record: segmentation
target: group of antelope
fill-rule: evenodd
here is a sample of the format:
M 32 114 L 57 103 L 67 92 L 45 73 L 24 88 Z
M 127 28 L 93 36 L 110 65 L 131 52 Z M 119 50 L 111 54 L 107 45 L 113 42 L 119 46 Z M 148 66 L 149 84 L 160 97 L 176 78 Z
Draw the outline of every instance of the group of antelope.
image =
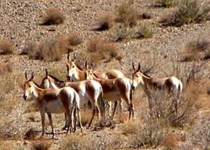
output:
M 54 131 L 51 113 L 65 113 L 65 126 L 62 128 L 68 131 L 66 132 L 75 132 L 77 121 L 80 126 L 82 133 L 83 131 L 81 120 L 81 103 L 87 104 L 87 101 L 91 103 L 92 112 L 92 116 L 88 124 L 87 129 L 91 126 L 92 121 L 96 113 L 98 116 L 99 120 L 105 120 L 105 107 L 107 103 L 109 107 L 109 117 L 113 119 L 116 110 L 117 104 L 121 104 L 122 100 L 127 104 L 129 113 L 129 119 L 134 117 L 134 107 L 132 102 L 132 98 L 133 92 L 140 83 L 147 95 L 151 89 L 166 89 L 170 93 L 179 93 L 183 90 L 182 82 L 177 78 L 173 76 L 160 79 L 155 79 L 143 73 L 139 62 L 137 69 L 132 63 L 134 71 L 132 74 L 132 78 L 125 77 L 121 71 L 113 69 L 111 70 L 107 70 L 101 73 L 94 71 L 92 65 L 89 66 L 87 62 L 85 62 L 85 69 L 81 69 L 75 62 L 75 56 L 72 60 L 68 53 L 67 60 L 68 58 L 67 69 L 67 81 L 63 81 L 49 74 L 48 73 L 47 69 L 45 70 L 46 76 L 42 80 L 41 84 L 39 85 L 33 81 L 34 77 L 33 72 L 29 79 L 26 72 L 25 75 L 26 80 L 24 84 L 24 94 L 23 96 L 24 100 L 34 99 L 37 102 L 41 116 L 42 127 L 42 131 L 41 138 L 45 132 L 45 113 L 47 113 L 50 123 L 52 130 L 52 134 L 54 138 Z M 111 104 L 114 103 L 114 109 L 112 110 Z M 122 111 L 122 105 L 121 107 L 120 111 Z

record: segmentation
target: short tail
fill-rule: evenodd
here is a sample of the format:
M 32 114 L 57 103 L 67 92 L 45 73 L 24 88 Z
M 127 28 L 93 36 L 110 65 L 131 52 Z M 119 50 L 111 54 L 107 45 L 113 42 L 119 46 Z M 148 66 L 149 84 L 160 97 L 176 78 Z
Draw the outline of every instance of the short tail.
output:
M 182 93 L 183 88 L 183 84 L 182 81 L 180 81 L 178 89 L 180 93 L 181 91 Z

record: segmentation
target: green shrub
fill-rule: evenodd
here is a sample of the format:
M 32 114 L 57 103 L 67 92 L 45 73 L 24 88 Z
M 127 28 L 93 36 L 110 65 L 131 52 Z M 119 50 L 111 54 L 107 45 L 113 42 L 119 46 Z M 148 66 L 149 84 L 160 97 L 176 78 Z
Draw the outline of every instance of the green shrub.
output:
M 198 23 L 207 20 L 208 16 L 208 12 L 210 11 L 210 7 L 207 6 L 209 5 L 200 5 L 198 1 L 196 0 L 184 0 L 182 1 L 181 1 L 178 7 L 178 10 L 167 16 L 160 21 L 163 24 L 161 25 L 170 26 L 182 26 L 183 24 L 196 23 Z

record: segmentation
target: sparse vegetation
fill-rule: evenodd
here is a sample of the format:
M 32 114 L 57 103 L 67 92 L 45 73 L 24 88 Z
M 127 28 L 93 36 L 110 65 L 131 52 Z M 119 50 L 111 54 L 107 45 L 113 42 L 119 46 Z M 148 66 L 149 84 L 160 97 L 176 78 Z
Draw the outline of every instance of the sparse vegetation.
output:
M 117 9 L 116 22 L 118 22 L 122 23 L 127 26 L 132 27 L 136 25 L 137 23 L 138 15 L 135 8 L 134 7 L 134 1 L 130 0 L 132 1 L 125 1 L 122 3 L 121 4 Z
M 64 140 L 63 138 L 62 144 L 61 146 L 63 150 L 67 150 L 78 149 L 78 150 L 80 149 L 87 150 L 91 149 L 92 145 L 90 142 L 91 141 L 85 138 L 86 137 L 81 137 L 77 135 L 68 135 L 68 138 L 67 136 Z
M 61 12 L 62 11 L 56 8 L 48 8 L 47 10 L 46 8 L 45 14 L 42 20 L 42 25 L 55 25 L 62 24 L 64 22 L 65 18 L 64 14 Z
M 32 146 L 33 150 L 49 150 L 51 145 L 52 144 L 50 144 L 46 142 L 34 142 Z
M 94 54 L 90 54 L 90 58 L 92 62 L 100 61 L 100 59 L 105 59 L 105 62 L 109 62 L 110 61 L 114 58 L 116 58 L 119 54 L 119 49 L 114 43 L 103 40 L 99 38 L 92 38 L 94 39 L 90 39 L 88 44 L 87 49 L 90 52 Z M 95 57 L 92 57 L 93 56 Z
M 210 42 L 208 40 L 204 39 L 197 39 L 196 41 L 192 41 L 188 43 L 185 47 L 184 52 L 183 51 L 181 61 L 194 61 L 205 60 L 210 58 Z
M 111 28 L 113 26 L 115 17 L 114 16 L 114 15 L 110 13 L 106 13 L 102 15 L 98 20 L 98 27 L 95 29 L 93 30 L 102 31 L 107 30 Z
M 122 41 L 128 39 L 135 39 L 152 38 L 153 36 L 153 32 L 149 26 L 147 25 L 137 26 L 134 28 L 129 28 L 124 25 L 120 25 L 113 27 L 113 29 L 111 30 L 111 34 L 109 35 L 111 40 L 114 41 L 119 42 L 117 41 Z
M 157 0 L 155 4 L 156 7 L 167 7 L 167 8 L 171 7 L 175 5 L 176 0 Z
M 80 33 L 74 31 L 74 32 L 69 33 L 69 36 L 67 36 L 67 40 L 69 43 L 69 45 L 74 46 L 81 44 L 83 41 L 82 37 L 78 34 Z
M 153 31 L 151 30 L 152 29 L 145 25 L 141 27 L 140 28 L 139 30 L 135 31 L 133 38 L 152 38 L 153 36 Z
M 208 12 L 210 11 L 210 7 L 207 5 L 203 5 L 199 4 L 198 0 L 183 0 L 185 1 L 181 1 L 178 7 L 178 10 L 175 11 L 171 14 L 167 16 L 161 20 L 162 25 L 169 26 L 181 26 L 184 24 L 194 23 L 198 23 L 204 21 L 208 18 Z
M 30 59 L 35 59 L 49 61 L 49 62 L 53 61 L 57 61 L 61 59 L 63 54 L 68 53 L 66 52 L 70 51 L 68 44 L 68 43 L 64 37 L 59 36 L 54 39 L 50 39 L 43 41 L 45 42 L 38 43 L 38 44 L 33 42 L 26 45 L 24 49 L 23 49 L 21 54 L 26 54 L 28 55 Z
M 0 40 L 0 54 L 4 55 L 9 54 L 13 54 L 14 52 L 14 44 L 12 40 L 7 38 L 4 38 Z
M 161 122 L 156 119 L 152 119 L 148 117 L 148 114 L 146 114 L 144 118 L 144 123 L 142 122 L 134 122 L 130 123 L 128 122 L 121 128 L 122 132 L 122 134 L 124 134 L 128 136 L 128 142 L 131 148 L 138 148 L 143 147 L 145 148 L 150 147 L 152 146 L 153 148 L 159 145 L 166 133 L 167 129 L 161 123 Z M 144 113 L 145 115 L 145 112 Z

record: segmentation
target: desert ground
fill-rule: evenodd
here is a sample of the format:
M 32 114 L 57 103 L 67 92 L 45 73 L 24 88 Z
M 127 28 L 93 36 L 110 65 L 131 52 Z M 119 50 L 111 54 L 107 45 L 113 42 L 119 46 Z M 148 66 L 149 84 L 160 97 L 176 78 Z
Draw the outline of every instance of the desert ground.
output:
M 51 150 L 66 149 L 98 149 L 102 150 L 115 149 L 161 149 L 165 150 L 174 149 L 191 150 L 210 149 L 210 67 L 209 63 L 210 49 L 210 23 L 209 18 L 199 21 L 189 21 L 180 25 L 163 25 L 162 19 L 179 9 L 178 3 L 167 7 L 161 5 L 164 1 L 157 4 L 158 0 L 78 0 L 0 0 L 0 102 L 0 149 L 28 150 L 33 149 L 38 150 L 47 149 Z M 179 98 L 178 113 L 168 117 L 170 100 L 164 92 L 154 91 L 155 103 L 157 112 L 163 113 L 162 117 L 149 114 L 148 98 L 140 84 L 133 94 L 133 102 L 135 115 L 134 119 L 129 120 L 125 104 L 123 102 L 123 111 L 121 115 L 118 109 L 113 120 L 107 119 L 104 125 L 99 125 L 96 117 L 90 129 L 85 128 L 87 120 L 91 117 L 91 110 L 86 112 L 82 109 L 82 120 L 84 128 L 83 134 L 77 127 L 76 133 L 65 133 L 62 129 L 64 122 L 64 114 L 53 114 L 53 120 L 56 136 L 53 140 L 50 133 L 51 129 L 48 118 L 46 116 L 46 133 L 43 138 L 39 139 L 41 132 L 41 118 L 35 101 L 24 101 L 23 96 L 24 89 L 23 85 L 26 80 L 24 75 L 26 71 L 30 74 L 34 73 L 35 82 L 39 84 L 45 75 L 44 69 L 48 69 L 49 73 L 66 82 L 66 68 L 68 51 L 72 59 L 76 53 L 76 63 L 84 68 L 85 61 L 94 62 L 93 70 L 104 71 L 110 69 L 117 69 L 123 72 L 127 78 L 132 78 L 132 62 L 137 66 L 140 62 L 142 70 L 152 77 L 157 78 L 162 78 L 173 75 L 178 77 L 184 85 L 181 97 Z M 47 9 L 51 9 L 51 14 L 61 12 L 64 17 L 62 22 L 51 24 L 44 23 Z M 198 8 L 210 7 L 210 0 L 197 0 Z M 45 50 L 51 50 L 41 56 L 37 53 L 36 49 Z M 111 24 L 107 29 L 101 28 L 101 22 L 107 22 Z M 59 56 L 54 59 L 54 49 Z M 76 39 L 77 44 L 73 44 L 72 39 Z M 94 50 L 91 43 L 97 45 Z

